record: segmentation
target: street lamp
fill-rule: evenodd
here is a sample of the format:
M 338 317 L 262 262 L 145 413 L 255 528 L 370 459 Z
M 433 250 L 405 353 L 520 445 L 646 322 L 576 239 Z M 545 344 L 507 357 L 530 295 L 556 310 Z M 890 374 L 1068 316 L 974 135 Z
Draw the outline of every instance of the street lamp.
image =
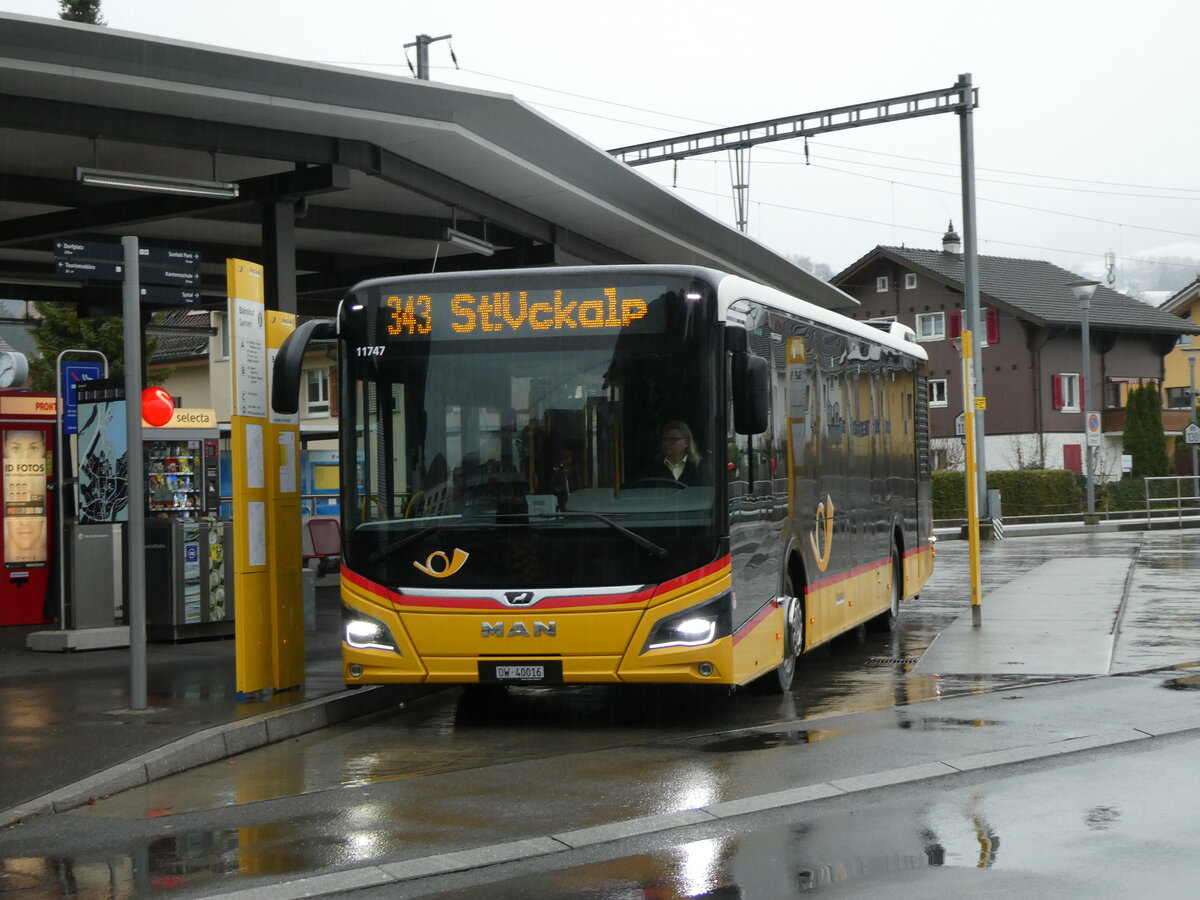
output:
M 1068 284 L 1079 304 L 1081 315 L 1082 349 L 1082 382 L 1080 390 L 1080 397 L 1085 419 L 1084 449 L 1086 464 L 1087 513 L 1086 524 L 1095 524 L 1093 463 L 1088 420 L 1091 415 L 1086 409 L 1088 401 L 1091 397 L 1090 372 L 1090 346 L 1089 315 L 1090 301 L 1099 282 L 1086 280 Z

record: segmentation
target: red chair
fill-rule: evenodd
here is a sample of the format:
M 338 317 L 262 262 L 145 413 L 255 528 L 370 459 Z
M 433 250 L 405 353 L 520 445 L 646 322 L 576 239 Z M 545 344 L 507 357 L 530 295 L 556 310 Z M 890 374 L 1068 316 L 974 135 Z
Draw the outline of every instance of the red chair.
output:
M 341 557 L 341 533 L 339 520 L 331 518 L 312 518 L 307 524 L 311 546 L 311 554 L 305 555 L 305 563 L 312 559 L 318 559 L 317 577 L 322 576 L 332 568 L 340 565 Z

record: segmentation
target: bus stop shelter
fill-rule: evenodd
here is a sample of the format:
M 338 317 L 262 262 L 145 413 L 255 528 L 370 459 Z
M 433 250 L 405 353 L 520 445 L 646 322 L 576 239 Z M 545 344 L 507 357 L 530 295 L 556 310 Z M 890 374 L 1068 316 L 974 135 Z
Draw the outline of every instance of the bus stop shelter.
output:
M 202 305 L 224 307 L 224 261 L 228 256 L 260 261 L 267 271 L 267 306 L 303 314 L 329 314 L 345 289 L 363 278 L 434 270 L 644 262 L 706 265 L 743 275 L 833 308 L 853 304 L 845 295 L 510 96 L 247 53 L 55 20 L 0 14 L 0 298 L 102 304 L 114 289 L 56 277 L 55 242 L 65 238 L 110 240 L 134 233 L 144 245 L 195 251 L 202 257 Z M 118 182 L 133 175 L 145 182 L 136 191 Z

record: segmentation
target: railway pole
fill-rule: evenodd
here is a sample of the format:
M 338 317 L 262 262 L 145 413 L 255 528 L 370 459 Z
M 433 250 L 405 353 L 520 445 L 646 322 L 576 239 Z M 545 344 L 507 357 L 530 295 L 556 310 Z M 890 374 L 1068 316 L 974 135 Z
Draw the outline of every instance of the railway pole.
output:
M 975 405 L 984 398 L 975 399 L 973 332 L 965 327 L 961 334 L 961 354 L 964 406 L 965 476 L 965 491 L 967 501 L 972 627 L 981 627 L 981 579 L 979 545 L 980 540 L 979 495 L 975 488 L 977 475 L 975 436 Z

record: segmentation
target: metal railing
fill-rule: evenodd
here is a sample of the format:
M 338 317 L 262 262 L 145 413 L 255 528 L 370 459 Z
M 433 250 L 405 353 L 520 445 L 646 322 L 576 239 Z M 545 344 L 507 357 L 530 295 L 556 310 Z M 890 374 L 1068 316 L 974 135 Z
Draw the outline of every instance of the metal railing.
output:
M 1178 476 L 1148 477 L 1144 479 L 1145 487 L 1145 507 L 1148 527 L 1152 527 L 1152 510 L 1169 514 L 1173 505 L 1177 521 L 1182 522 L 1185 512 L 1189 515 L 1200 513 L 1200 478 L 1189 476 Z M 1156 508 L 1153 504 L 1159 504 Z

